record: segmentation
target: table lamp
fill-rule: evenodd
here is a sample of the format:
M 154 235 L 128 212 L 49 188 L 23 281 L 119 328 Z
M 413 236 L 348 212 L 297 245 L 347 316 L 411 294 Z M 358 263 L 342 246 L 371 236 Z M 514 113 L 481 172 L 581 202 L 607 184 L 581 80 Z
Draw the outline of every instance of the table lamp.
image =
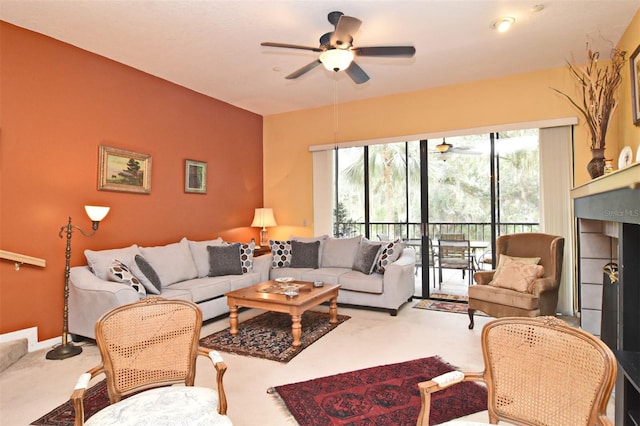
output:
M 269 243 L 268 233 L 265 227 L 270 227 L 277 226 L 273 213 L 273 208 L 256 208 L 253 221 L 251 225 L 253 227 L 261 227 L 260 238 L 260 246 L 267 246 Z

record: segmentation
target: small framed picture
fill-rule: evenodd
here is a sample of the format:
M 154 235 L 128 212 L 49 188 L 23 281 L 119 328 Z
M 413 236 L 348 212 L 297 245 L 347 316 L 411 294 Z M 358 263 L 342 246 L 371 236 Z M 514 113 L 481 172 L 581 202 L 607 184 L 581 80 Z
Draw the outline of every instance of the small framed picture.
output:
M 98 190 L 102 190 L 128 192 L 150 194 L 151 190 L 151 155 L 138 153 L 106 146 L 99 146 L 99 165 Z
M 207 164 L 206 162 L 191 160 L 185 160 L 185 193 L 193 193 L 206 194 Z
M 633 121 L 636 126 L 640 126 L 640 44 L 630 57 L 631 77 L 632 98 L 633 116 Z

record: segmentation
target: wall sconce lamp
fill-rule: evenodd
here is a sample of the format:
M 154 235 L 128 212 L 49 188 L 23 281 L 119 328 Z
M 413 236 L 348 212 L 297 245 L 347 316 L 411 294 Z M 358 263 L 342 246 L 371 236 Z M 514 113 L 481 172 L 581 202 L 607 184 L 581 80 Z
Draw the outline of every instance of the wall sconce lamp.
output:
M 256 208 L 253 221 L 251 225 L 253 227 L 261 227 L 262 229 L 260 233 L 260 246 L 267 246 L 269 243 L 268 233 L 265 227 L 270 227 L 277 226 L 273 213 L 273 208 Z
M 77 230 L 85 236 L 90 237 L 96 233 L 99 223 L 106 216 L 110 209 L 109 207 L 91 206 L 85 206 L 85 210 L 92 222 L 92 233 L 87 233 L 77 226 L 72 224 L 71 217 L 69 217 L 67 225 L 61 226 L 59 233 L 61 239 L 66 231 L 65 271 L 63 323 L 62 336 L 62 344 L 49 351 L 46 355 L 46 359 L 60 360 L 75 356 L 82 352 L 82 348 L 68 341 L 68 310 L 69 284 L 71 249 L 71 239 L 73 231 Z

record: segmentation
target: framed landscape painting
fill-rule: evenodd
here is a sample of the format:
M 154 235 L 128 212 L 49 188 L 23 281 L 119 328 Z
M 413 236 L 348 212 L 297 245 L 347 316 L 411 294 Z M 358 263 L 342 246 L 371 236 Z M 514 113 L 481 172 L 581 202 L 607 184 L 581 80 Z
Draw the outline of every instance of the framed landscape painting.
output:
M 146 194 L 150 194 L 151 188 L 151 155 L 138 153 L 106 146 L 100 146 L 99 151 L 99 165 L 98 190 L 120 191 Z
M 638 46 L 631 56 L 630 58 L 632 95 L 633 117 L 634 124 L 637 126 L 640 126 L 640 46 Z
M 185 160 L 185 192 L 190 193 L 206 194 L 207 164 L 206 162 L 191 160 Z

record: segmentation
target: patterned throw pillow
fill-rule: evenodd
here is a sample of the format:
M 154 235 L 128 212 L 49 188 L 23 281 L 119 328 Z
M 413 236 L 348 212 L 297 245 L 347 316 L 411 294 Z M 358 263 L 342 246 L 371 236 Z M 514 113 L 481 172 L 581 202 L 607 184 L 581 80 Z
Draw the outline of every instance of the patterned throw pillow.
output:
M 380 253 L 376 262 L 376 272 L 380 273 L 384 273 L 386 269 L 389 265 L 397 260 L 400 256 L 404 247 L 400 239 L 399 239 L 382 246 Z
M 274 240 L 270 240 L 270 244 L 273 256 L 272 264 L 272 268 L 281 268 L 290 267 L 291 263 L 292 255 L 292 246 L 290 240 L 282 241 Z
M 241 243 L 240 248 L 240 262 L 241 260 L 243 274 L 249 273 L 253 272 L 253 260 L 255 248 L 255 242 L 251 242 L 249 243 Z
M 506 259 L 499 275 L 491 281 L 490 285 L 513 290 L 525 293 L 531 293 L 533 284 L 536 279 L 542 277 L 544 273 L 543 265 L 539 265 L 511 259 Z
M 130 272 L 128 267 L 124 264 L 118 260 L 114 260 L 109 267 L 107 273 L 107 277 L 109 281 L 127 284 L 131 286 L 139 295 L 143 297 L 147 295 L 145 288 L 139 280 Z

